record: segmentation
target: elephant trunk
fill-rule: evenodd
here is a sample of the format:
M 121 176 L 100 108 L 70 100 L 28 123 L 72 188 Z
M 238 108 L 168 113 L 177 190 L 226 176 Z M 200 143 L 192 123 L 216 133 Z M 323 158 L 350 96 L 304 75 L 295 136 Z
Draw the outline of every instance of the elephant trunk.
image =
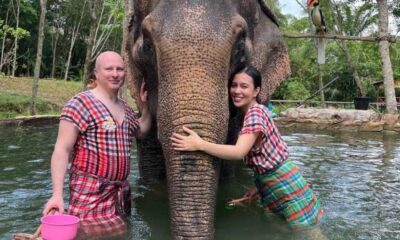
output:
M 175 155 L 169 160 L 169 167 L 167 169 L 169 192 L 170 209 L 172 220 L 173 239 L 213 239 L 214 231 L 214 214 L 218 177 L 218 171 L 219 167 L 217 162 L 210 157 L 203 154 L 182 154 Z
M 219 174 L 220 162 L 209 155 L 201 152 L 180 152 L 172 150 L 170 138 L 173 131 L 183 134 L 182 126 L 188 127 L 195 131 L 205 140 L 216 143 L 224 143 L 227 134 L 228 116 L 227 101 L 226 75 L 222 79 L 218 73 L 212 80 L 209 74 L 192 74 L 182 74 L 188 79 L 183 79 L 178 76 L 161 81 L 158 111 L 159 137 L 166 161 L 166 173 L 169 191 L 169 197 L 173 239 L 213 239 L 214 231 L 214 214 Z M 168 89 L 174 93 L 164 91 L 163 82 L 168 83 Z

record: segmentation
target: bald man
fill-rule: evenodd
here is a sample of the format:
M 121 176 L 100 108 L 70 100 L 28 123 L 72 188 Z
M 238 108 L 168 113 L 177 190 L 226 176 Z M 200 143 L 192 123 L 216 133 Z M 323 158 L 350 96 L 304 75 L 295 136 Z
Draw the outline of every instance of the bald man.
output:
M 68 166 L 70 152 L 74 152 L 70 172 L 69 184 L 70 192 L 68 213 L 76 216 L 84 221 L 101 224 L 106 223 L 117 224 L 125 217 L 130 215 L 131 201 L 129 184 L 127 180 L 130 170 L 130 149 L 133 137 L 143 137 L 149 129 L 151 122 L 147 107 L 147 93 L 142 85 L 140 92 L 140 96 L 143 106 L 141 117 L 137 118 L 135 114 L 125 101 L 117 97 L 119 90 L 123 84 L 125 75 L 123 58 L 117 53 L 109 51 L 101 53 L 97 58 L 94 72 L 96 77 L 92 89 L 76 94 L 64 107 L 61 114 L 58 135 L 51 161 L 51 171 L 53 187 L 53 194 L 44 207 L 43 215 L 48 215 L 52 208 L 61 213 L 64 213 L 63 189 L 64 181 Z

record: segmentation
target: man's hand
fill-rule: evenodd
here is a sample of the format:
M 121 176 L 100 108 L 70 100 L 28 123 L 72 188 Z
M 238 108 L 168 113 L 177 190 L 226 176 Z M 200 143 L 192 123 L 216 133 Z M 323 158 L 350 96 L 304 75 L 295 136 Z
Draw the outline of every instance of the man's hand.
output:
M 52 196 L 45 205 L 43 212 L 42 211 L 43 216 L 49 215 L 49 214 L 53 209 L 57 211 L 58 213 L 63 214 L 64 212 L 64 202 L 62 197 L 54 196 Z

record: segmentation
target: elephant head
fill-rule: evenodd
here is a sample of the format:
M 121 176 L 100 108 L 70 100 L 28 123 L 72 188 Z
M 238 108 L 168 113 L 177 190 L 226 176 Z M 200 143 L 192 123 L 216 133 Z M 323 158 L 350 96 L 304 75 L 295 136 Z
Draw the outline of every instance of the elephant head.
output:
M 145 166 L 150 164 L 152 170 L 156 166 L 154 154 L 160 153 L 156 148 L 160 145 L 164 156 L 169 197 L 173 239 L 212 239 L 214 232 L 214 212 L 220 165 L 220 161 L 200 152 L 176 152 L 171 149 L 170 135 L 174 132 L 181 132 L 184 125 L 196 131 L 203 138 L 214 143 L 223 143 L 227 141 L 229 118 L 228 78 L 231 73 L 245 64 L 250 64 L 259 69 L 263 76 L 263 85 L 260 99 L 267 100 L 279 84 L 289 76 L 290 70 L 288 57 L 274 16 L 262 0 L 226 0 L 222 1 L 208 0 L 135 0 L 134 13 L 130 27 L 130 34 L 126 48 L 127 77 L 132 95 L 137 99 L 140 83 L 145 80 L 149 95 L 149 108 L 154 120 L 154 126 L 152 134 L 140 144 L 141 152 L 139 167 L 142 175 L 162 175 L 162 170 L 148 174 Z

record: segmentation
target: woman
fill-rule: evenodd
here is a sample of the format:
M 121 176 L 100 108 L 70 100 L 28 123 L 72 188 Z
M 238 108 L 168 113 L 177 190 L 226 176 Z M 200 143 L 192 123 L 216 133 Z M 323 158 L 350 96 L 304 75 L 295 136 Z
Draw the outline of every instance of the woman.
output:
M 186 127 L 182 129 L 189 135 L 185 136 L 173 132 L 171 139 L 174 150 L 181 151 L 202 151 L 219 158 L 229 160 L 243 160 L 254 172 L 256 186 L 248 191 L 244 196 L 254 200 L 259 194 L 264 209 L 270 211 L 284 218 L 291 227 L 306 227 L 318 224 L 322 220 L 323 212 L 318 201 L 294 164 L 287 159 L 289 155 L 287 147 L 269 114 L 268 108 L 258 102 L 257 97 L 261 89 L 261 76 L 257 69 L 250 66 L 236 72 L 229 81 L 230 96 L 235 107 L 241 110 L 244 116 L 243 126 L 235 145 L 226 145 L 211 143 L 202 139 L 193 131 Z

